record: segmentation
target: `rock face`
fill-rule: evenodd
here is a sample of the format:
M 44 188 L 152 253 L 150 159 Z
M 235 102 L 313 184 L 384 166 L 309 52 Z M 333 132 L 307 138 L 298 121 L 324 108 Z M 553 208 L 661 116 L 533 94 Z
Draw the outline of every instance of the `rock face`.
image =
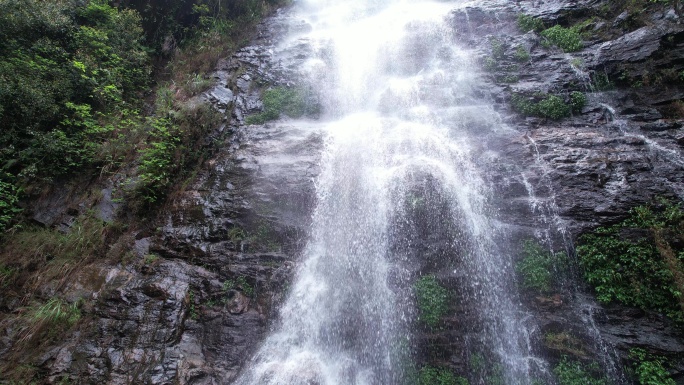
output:
M 151 228 L 130 235 L 126 257 L 116 265 L 96 263 L 84 269 L 63 291 L 89 299 L 83 322 L 57 345 L 29 361 L 44 374 L 44 383 L 59 383 L 65 377 L 82 384 L 230 384 L 269 329 L 295 269 L 315 201 L 313 180 L 316 175 L 323 138 L 302 124 L 286 120 L 260 125 L 246 125 L 245 118 L 262 110 L 261 92 L 265 87 L 296 83 L 295 71 L 311 51 L 305 40 L 282 53 L 275 44 L 287 31 L 307 30 L 306 23 L 293 21 L 284 10 L 259 25 L 260 34 L 251 45 L 219 63 L 215 76 L 218 84 L 202 97 L 225 115 L 230 138 L 190 185 L 174 197 Z M 497 69 L 483 76 L 482 98 L 489 99 L 511 131 L 506 135 L 482 138 L 482 156 L 477 160 L 492 188 L 500 222 L 509 230 L 512 245 L 541 232 L 555 248 L 572 247 L 572 240 L 593 227 L 621 220 L 632 207 L 652 201 L 654 197 L 684 198 L 684 169 L 682 125 L 684 86 L 678 75 L 684 68 L 684 27 L 676 14 L 663 7 L 641 28 L 628 27 L 625 14 L 613 17 L 618 33 L 586 41 L 583 50 L 570 54 L 542 46 L 538 34 L 520 32 L 515 24 L 519 12 L 541 18 L 548 25 L 573 23 L 597 14 L 608 2 L 599 0 L 575 1 L 485 1 L 453 12 L 450 19 L 458 41 L 484 59 L 492 55 L 491 37 L 496 37 L 510 55 L 498 58 Z M 568 352 L 588 361 L 599 361 L 619 383 L 629 383 L 620 370 L 631 348 L 640 347 L 672 359 L 674 376 L 682 383 L 684 376 L 684 338 L 681 329 L 660 316 L 618 306 L 600 308 L 582 285 L 570 284 L 555 296 L 543 297 L 524 292 L 520 299 L 537 324 L 535 352 L 555 362 Z M 441 365 L 464 373 L 469 363 L 461 348 L 475 328 L 465 300 L 444 319 L 442 331 L 419 330 L 416 353 L 418 364 Z M 521 116 L 509 108 L 513 93 L 547 92 L 565 95 L 574 90 L 588 92 L 588 103 L 571 117 L 560 121 Z M 69 226 L 76 203 L 63 190 L 43 202 L 34 219 L 51 226 Z M 447 267 L 428 261 L 411 269 L 436 274 L 457 297 L 462 286 L 460 277 L 443 274 Z M 425 232 L 424 243 L 413 247 L 438 251 L 447 235 Z M 0 339 L 0 359 L 10 359 L 11 341 Z M 105 198 L 101 214 L 110 218 L 119 207 Z M 517 62 L 511 55 L 519 45 L 529 51 L 529 59 Z M 570 335 L 565 343 L 543 343 L 544 335 Z

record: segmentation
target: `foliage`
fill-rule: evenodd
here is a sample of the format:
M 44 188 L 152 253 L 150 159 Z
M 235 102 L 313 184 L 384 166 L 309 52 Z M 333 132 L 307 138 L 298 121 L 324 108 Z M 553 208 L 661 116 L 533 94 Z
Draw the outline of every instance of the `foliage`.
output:
M 577 361 L 570 361 L 567 357 L 563 357 L 561 361 L 555 367 L 553 371 L 556 376 L 557 376 L 559 385 L 607 385 L 607 380 L 604 378 L 597 377 L 591 372 L 595 372 L 597 368 L 595 364 L 587 366 Z
M 7 0 L 0 2 L 0 123 L 4 129 L 0 136 L 0 167 L 7 172 L 24 177 L 45 177 L 67 173 L 76 167 L 89 164 L 108 130 L 99 123 L 106 115 L 121 109 L 129 101 L 136 100 L 139 93 L 148 82 L 149 70 L 149 58 L 142 41 L 141 18 L 133 11 L 111 7 L 103 0 L 78 1 L 74 0 Z
M 138 170 L 140 181 L 138 188 L 144 200 L 152 203 L 158 200 L 164 192 L 166 187 L 170 184 L 175 166 L 174 159 L 175 151 L 180 141 L 177 131 L 168 118 L 151 118 L 147 121 L 150 125 L 150 134 L 151 141 L 148 147 L 141 150 L 140 164 Z
M 550 292 L 553 279 L 554 258 L 552 254 L 544 249 L 538 244 L 531 240 L 526 240 L 523 245 L 524 255 L 523 259 L 517 263 L 516 268 L 517 272 L 522 276 L 522 287 L 540 292 Z
M 525 33 L 530 31 L 541 32 L 545 28 L 542 20 L 529 15 L 524 14 L 520 14 L 517 19 L 518 27 L 521 31 Z
M 629 357 L 634 361 L 634 370 L 640 385 L 675 385 L 675 382 L 664 365 L 665 361 L 663 357 L 656 356 L 649 354 L 644 350 L 639 348 L 630 349 Z
M 3 180 L 1 171 L 0 174 L 0 233 L 2 233 L 9 225 L 14 217 L 22 211 L 18 205 L 19 201 L 19 189 L 7 178 L 7 180 Z
M 605 303 L 614 301 L 648 310 L 654 310 L 665 314 L 677 321 L 684 321 L 684 316 L 680 304 L 682 294 L 676 277 L 682 277 L 683 250 L 675 250 L 674 261 L 669 261 L 659 248 L 657 242 L 660 233 L 682 234 L 684 213 L 679 205 L 662 202 L 659 207 L 640 206 L 632 209 L 630 217 L 613 226 L 598 228 L 591 233 L 582 236 L 577 250 L 586 280 L 594 287 L 598 300 Z M 634 235 L 625 237 L 625 231 Z
M 541 32 L 542 36 L 547 39 L 548 43 L 555 45 L 562 49 L 565 52 L 572 52 L 577 51 L 583 48 L 582 38 L 577 28 L 565 28 L 559 25 L 557 25 Z
M 528 62 L 530 59 L 530 54 L 524 46 L 518 46 L 516 49 L 515 56 L 515 60 L 519 62 Z
M 419 373 L 418 382 L 419 385 L 467 385 L 470 383 L 464 378 L 459 376 L 455 376 L 452 372 L 447 369 L 441 369 L 427 366 L 422 368 Z
M 198 163 L 205 155 L 201 140 L 208 131 L 217 127 L 220 122 L 221 116 L 210 106 L 204 105 L 174 109 L 173 101 L 166 100 L 167 94 L 159 91 L 157 101 L 157 117 L 151 117 L 147 118 L 148 133 L 149 137 L 147 146 L 139 150 L 140 155 L 138 169 L 139 181 L 136 187 L 137 194 L 148 204 L 152 204 L 164 198 L 170 185 L 184 175 L 190 165 Z
M 570 106 L 572 111 L 575 112 L 581 112 L 582 108 L 586 105 L 587 101 L 587 98 L 585 94 L 581 92 L 577 91 L 573 91 L 570 95 Z
M 419 319 L 428 326 L 432 328 L 436 327 L 439 323 L 440 319 L 448 312 L 448 292 L 443 286 L 442 287 L 433 275 L 420 277 L 414 285 L 414 290 L 420 315 Z
M 245 295 L 249 297 L 253 297 L 255 293 L 254 287 L 248 283 L 245 276 L 240 276 L 234 280 L 232 279 L 224 281 L 223 286 L 223 290 L 226 291 L 237 289 L 240 289 Z
M 554 120 L 558 120 L 562 118 L 570 115 L 570 107 L 559 97 L 555 95 L 551 95 L 537 103 L 537 108 L 538 112 L 541 116 L 549 118 Z
M 262 113 L 252 116 L 247 119 L 247 124 L 262 124 L 268 121 L 277 119 L 283 114 L 292 118 L 298 118 L 305 115 L 315 115 L 318 111 L 318 106 L 311 102 L 311 94 L 305 90 L 296 88 L 275 87 L 264 91 L 262 98 L 263 100 L 264 108 Z
M 520 94 L 512 94 L 511 103 L 513 109 L 526 116 L 536 116 L 548 118 L 554 120 L 558 120 L 570 116 L 571 110 L 571 106 L 564 101 L 561 97 L 554 95 L 549 95 L 542 98 L 536 95 L 531 99 Z

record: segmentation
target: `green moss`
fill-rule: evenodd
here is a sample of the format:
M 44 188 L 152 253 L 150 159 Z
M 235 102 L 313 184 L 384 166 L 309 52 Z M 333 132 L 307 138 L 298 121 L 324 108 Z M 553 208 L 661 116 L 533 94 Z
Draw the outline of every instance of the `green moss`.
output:
M 446 289 L 439 284 L 435 277 L 430 275 L 421 277 L 414 285 L 414 290 L 419 311 L 419 319 L 428 326 L 433 328 L 437 326 L 440 320 L 448 311 L 448 293 Z

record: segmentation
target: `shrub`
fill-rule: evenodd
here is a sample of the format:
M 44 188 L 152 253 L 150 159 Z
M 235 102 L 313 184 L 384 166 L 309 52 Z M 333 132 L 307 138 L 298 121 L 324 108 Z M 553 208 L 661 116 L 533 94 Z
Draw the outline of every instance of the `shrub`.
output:
M 649 354 L 644 350 L 639 348 L 630 349 L 629 357 L 634 361 L 633 366 L 635 374 L 640 385 L 675 385 L 676 383 L 664 365 L 666 360 L 662 357 L 656 356 Z
M 440 319 L 448 312 L 448 294 L 446 289 L 439 284 L 434 276 L 430 275 L 421 277 L 414 285 L 414 290 L 420 315 L 419 319 L 428 326 L 432 328 L 436 327 L 439 323 Z
M 672 249 L 662 237 L 660 233 L 682 234 L 683 213 L 679 205 L 666 204 L 657 211 L 643 205 L 632 209 L 630 217 L 613 226 L 596 228 L 593 232 L 580 237 L 577 251 L 585 279 L 594 287 L 598 301 L 605 303 L 616 301 L 627 305 L 660 312 L 677 321 L 684 321 L 684 316 L 680 302 L 682 298 L 680 278 L 683 272 L 681 262 L 684 258 L 684 250 Z M 630 231 L 638 236 L 624 237 L 624 231 Z
M 525 33 L 531 31 L 540 32 L 544 29 L 544 25 L 542 20 L 531 16 L 530 15 L 520 14 L 517 19 L 518 27 L 521 31 Z
M 537 103 L 537 108 L 538 112 L 541 116 L 556 120 L 566 117 L 570 115 L 570 108 L 559 96 L 551 95 Z
M 523 245 L 523 258 L 516 266 L 516 270 L 520 275 L 522 279 L 522 287 L 542 293 L 550 292 L 553 285 L 557 280 L 554 270 L 564 270 L 567 262 L 567 258 L 566 254 L 562 252 L 554 254 L 544 249 L 538 244 L 531 240 L 526 240 Z
M 563 99 L 555 95 L 549 95 L 540 100 L 538 94 L 531 98 L 518 94 L 513 94 L 511 100 L 511 105 L 513 109 L 525 116 L 537 116 L 557 120 L 570 116 L 571 111 L 571 107 L 563 101 Z
M 452 372 L 447 369 L 442 369 L 431 367 L 422 367 L 419 373 L 418 385 L 467 385 L 470 383 L 464 378 L 459 376 L 455 376 Z
M 2 233 L 9 225 L 15 216 L 23 210 L 18 206 L 19 200 L 19 190 L 9 179 L 9 174 L 5 181 L 0 177 L 0 233 Z
M 607 379 L 598 377 L 591 373 L 597 371 L 598 368 L 596 364 L 586 366 L 576 361 L 570 361 L 567 357 L 563 357 L 560 363 L 556 365 L 553 371 L 556 376 L 557 376 L 559 385 L 607 385 Z
M 515 57 L 516 61 L 521 62 L 526 62 L 530 60 L 530 54 L 525 47 L 521 46 L 516 47 Z
M 581 37 L 578 31 L 573 28 L 565 28 L 557 25 L 541 32 L 541 35 L 546 38 L 549 43 L 557 46 L 565 52 L 572 52 L 577 51 L 583 48 L 583 45 Z
M 577 91 L 573 91 L 570 95 L 570 106 L 572 111 L 575 112 L 581 112 L 582 108 L 586 105 L 587 101 L 587 98 L 585 94 L 581 92 Z

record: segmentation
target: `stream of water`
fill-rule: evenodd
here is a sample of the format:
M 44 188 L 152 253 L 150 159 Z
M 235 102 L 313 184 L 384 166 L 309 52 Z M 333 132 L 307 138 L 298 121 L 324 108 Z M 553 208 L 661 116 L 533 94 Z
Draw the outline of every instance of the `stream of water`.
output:
M 311 26 L 311 31 L 285 39 L 285 44 L 309 43 L 314 53 L 301 72 L 320 93 L 323 115 L 317 123 L 326 138 L 316 183 L 317 201 L 310 232 L 297 273 L 274 328 L 235 383 L 240 385 L 375 384 L 395 385 L 407 383 L 415 374 L 410 347 L 420 320 L 410 287 L 424 272 L 409 268 L 422 263 L 411 258 L 428 258 L 418 253 L 405 253 L 394 245 L 419 243 L 418 234 L 399 229 L 408 228 L 420 209 L 430 228 L 452 228 L 459 235 L 448 241 L 445 268 L 438 271 L 438 281 L 461 276 L 465 302 L 475 304 L 473 324 L 478 325 L 464 349 L 486 351 L 487 363 L 507 385 L 528 385 L 545 372 L 544 362 L 530 355 L 530 318 L 517 305 L 510 252 L 499 241 L 501 231 L 493 220 L 495 209 L 488 204 L 490 192 L 476 163 L 483 135 L 506 130 L 490 106 L 475 96 L 480 85 L 477 67 L 468 51 L 460 48 L 449 30 L 448 15 L 460 3 L 399 0 L 305 0 L 296 4 L 294 12 Z

